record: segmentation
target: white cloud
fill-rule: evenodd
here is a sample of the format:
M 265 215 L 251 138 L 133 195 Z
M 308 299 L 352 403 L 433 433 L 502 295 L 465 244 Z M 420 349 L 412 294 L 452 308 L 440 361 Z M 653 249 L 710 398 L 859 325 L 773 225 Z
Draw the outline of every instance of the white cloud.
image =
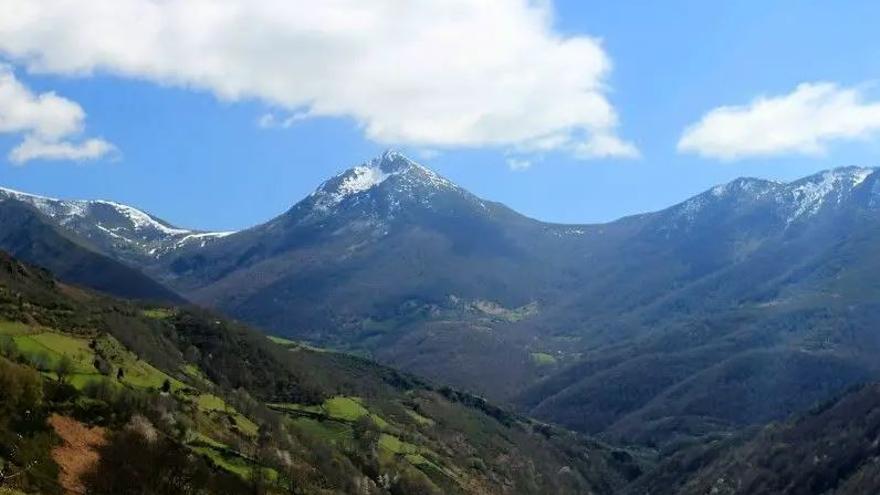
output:
M 17 80 L 9 65 L 0 64 L 0 133 L 21 134 L 25 136 L 23 142 L 10 152 L 9 157 L 12 162 L 21 164 L 33 159 L 66 159 L 81 160 L 98 158 L 113 149 L 112 145 L 100 139 L 91 139 L 81 143 L 75 143 L 65 140 L 81 132 L 86 114 L 78 104 L 50 92 L 35 94 Z
M 573 146 L 575 155 L 583 159 L 616 157 L 627 158 L 639 158 L 640 154 L 637 148 L 632 144 L 624 141 L 613 135 L 603 133 L 592 135 L 586 140 Z
M 802 83 L 792 92 L 781 96 L 761 97 L 744 106 L 725 106 L 714 109 L 703 116 L 700 121 L 685 130 L 678 144 L 678 151 L 695 153 L 703 156 L 727 160 L 787 154 L 821 155 L 833 141 L 867 139 L 880 132 L 880 102 L 866 102 L 861 90 L 856 88 L 842 88 L 832 82 Z
M 8 65 L 0 65 L 0 133 L 31 133 L 47 139 L 54 139 L 80 131 L 85 114 L 79 105 L 50 92 L 36 95 L 18 81 Z
M 353 117 L 368 138 L 381 143 L 434 148 L 494 146 L 515 147 L 531 142 L 557 143 L 554 149 L 572 152 L 580 144 L 592 148 L 590 135 L 617 142 L 598 153 L 575 153 L 580 156 L 633 156 L 634 147 L 615 136 L 619 118 L 607 97 L 606 80 L 612 65 L 599 40 L 586 36 L 564 36 L 552 31 L 552 8 L 547 0 L 287 0 L 198 0 L 176 1 L 144 0 L 6 0 L 0 3 L 0 52 L 36 71 L 66 74 L 87 74 L 96 71 L 211 91 L 224 100 L 256 99 L 292 112 L 307 109 L 309 116 Z
M 43 141 L 38 138 L 28 137 L 10 152 L 9 157 L 12 162 L 20 164 L 34 159 L 55 160 L 72 160 L 79 161 L 96 159 L 102 157 L 116 150 L 111 144 L 101 139 L 89 139 L 79 143 L 74 143 L 62 141 L 52 142 Z
M 514 171 L 523 171 L 528 169 L 532 166 L 532 162 L 530 160 L 518 158 L 508 158 L 506 161 L 509 168 Z

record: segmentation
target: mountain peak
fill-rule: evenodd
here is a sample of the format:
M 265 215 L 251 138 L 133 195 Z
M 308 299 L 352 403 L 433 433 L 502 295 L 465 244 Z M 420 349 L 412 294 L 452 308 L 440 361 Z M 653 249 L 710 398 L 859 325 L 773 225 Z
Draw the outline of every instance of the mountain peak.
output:
M 428 189 L 428 193 L 441 189 L 457 189 L 458 187 L 432 170 L 412 160 L 401 153 L 393 150 L 387 150 L 379 156 L 369 161 L 353 167 L 326 181 L 314 192 L 310 196 L 314 201 L 314 206 L 321 210 L 326 210 L 339 204 L 349 198 L 357 197 L 381 185 L 390 178 L 396 178 L 407 185 L 399 189 L 410 194 L 415 194 L 414 186 L 419 186 L 424 189 Z
M 387 173 L 400 173 L 413 168 L 424 168 L 423 166 L 417 163 L 398 151 L 392 149 L 388 149 L 379 156 L 371 160 L 370 164 L 374 164 Z

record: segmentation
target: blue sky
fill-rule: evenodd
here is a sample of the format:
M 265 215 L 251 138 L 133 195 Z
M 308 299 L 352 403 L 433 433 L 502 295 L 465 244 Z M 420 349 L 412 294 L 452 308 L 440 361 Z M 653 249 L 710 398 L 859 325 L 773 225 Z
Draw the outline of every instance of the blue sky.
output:
M 37 130 L 2 130 L 3 101 L 0 97 L 0 186 L 65 198 L 105 198 L 135 205 L 181 226 L 216 230 L 238 229 L 262 222 L 290 207 L 330 175 L 375 156 L 388 147 L 398 148 L 482 197 L 502 202 L 531 217 L 558 222 L 597 222 L 668 206 L 714 185 L 745 175 L 789 180 L 825 168 L 854 164 L 874 166 L 880 147 L 872 103 L 879 100 L 880 57 L 874 20 L 880 19 L 880 2 L 741 1 L 599 2 L 554 1 L 550 36 L 595 38 L 612 66 L 602 78 L 600 93 L 613 108 L 618 124 L 587 122 L 588 133 L 612 133 L 638 150 L 637 159 L 624 152 L 612 157 L 583 158 L 567 147 L 542 150 L 519 144 L 489 142 L 453 144 L 418 143 L 419 136 L 391 137 L 366 128 L 357 115 L 317 116 L 294 121 L 289 127 L 262 128 L 257 121 L 268 112 L 281 119 L 310 109 L 249 96 L 223 95 L 194 83 L 106 62 L 90 71 L 70 70 L 40 63 L 23 54 L 0 20 L 0 59 L 11 64 L 15 79 L 35 96 L 50 91 L 80 106 L 83 112 L 79 130 L 59 134 L 52 140 L 99 138 L 116 149 L 89 160 L 32 159 L 20 164 L 8 154 Z M 727 119 L 708 122 L 689 151 L 676 149 L 685 131 L 720 106 L 749 106 L 757 97 L 779 98 L 796 93 L 799 84 L 833 83 L 825 110 L 807 109 L 807 119 L 793 119 L 773 113 L 749 114 L 746 108 Z M 767 132 L 730 142 L 715 135 L 737 132 L 726 125 L 754 126 L 767 120 L 783 135 L 806 133 L 808 137 L 786 144 L 756 144 Z M 399 77 L 417 79 L 424 67 L 398 66 Z M 526 170 L 510 170 L 511 158 L 532 164 Z M 857 93 L 859 105 L 847 107 L 845 91 Z M 821 141 L 817 149 L 809 149 L 809 135 Z M 833 124 L 803 124 L 814 119 Z M 333 94 L 324 101 L 333 108 Z M 516 133 L 506 128 L 504 139 Z M 392 116 L 382 122 L 398 124 Z

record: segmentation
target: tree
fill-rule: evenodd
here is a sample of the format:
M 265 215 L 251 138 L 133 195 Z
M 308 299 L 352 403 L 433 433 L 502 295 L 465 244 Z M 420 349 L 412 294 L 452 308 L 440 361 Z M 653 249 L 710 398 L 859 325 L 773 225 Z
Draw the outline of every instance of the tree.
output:
M 124 377 L 125 375 L 124 370 L 121 366 L 117 371 L 117 380 L 121 381 Z
M 65 383 L 70 375 L 74 369 L 74 364 L 70 357 L 65 353 L 59 361 L 57 365 L 55 370 L 59 383 Z
M 169 380 L 165 379 L 162 385 L 161 390 L 162 393 L 170 393 L 171 389 L 171 384 Z
M 15 364 L 0 357 L 0 408 L 0 426 L 28 411 L 34 410 L 41 403 L 43 396 L 42 383 L 39 374 L 26 367 Z
M 34 367 L 41 371 L 51 371 L 50 366 L 51 362 L 49 356 L 46 352 L 38 352 L 30 357 L 30 361 Z
M 19 356 L 19 351 L 17 345 L 13 339 L 9 336 L 4 335 L 0 337 L 0 354 L 10 359 L 15 359 Z
M 99 356 L 94 360 L 94 366 L 100 374 L 107 376 L 112 372 L 112 366 L 106 360 Z
M 409 471 L 404 471 L 400 477 L 392 484 L 389 491 L 393 495 L 440 495 L 440 493 L 428 479 L 424 475 L 413 473 Z

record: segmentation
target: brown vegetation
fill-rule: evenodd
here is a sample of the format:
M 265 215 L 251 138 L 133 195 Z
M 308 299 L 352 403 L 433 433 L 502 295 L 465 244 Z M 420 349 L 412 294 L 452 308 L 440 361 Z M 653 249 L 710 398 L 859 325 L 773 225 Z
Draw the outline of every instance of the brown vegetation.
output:
M 98 450 L 106 444 L 106 431 L 99 427 L 88 427 L 84 424 L 68 417 L 53 415 L 48 421 L 63 443 L 52 450 L 52 459 L 60 466 L 59 481 L 67 494 L 85 494 L 85 488 L 82 481 L 82 476 L 94 468 L 99 459 Z

